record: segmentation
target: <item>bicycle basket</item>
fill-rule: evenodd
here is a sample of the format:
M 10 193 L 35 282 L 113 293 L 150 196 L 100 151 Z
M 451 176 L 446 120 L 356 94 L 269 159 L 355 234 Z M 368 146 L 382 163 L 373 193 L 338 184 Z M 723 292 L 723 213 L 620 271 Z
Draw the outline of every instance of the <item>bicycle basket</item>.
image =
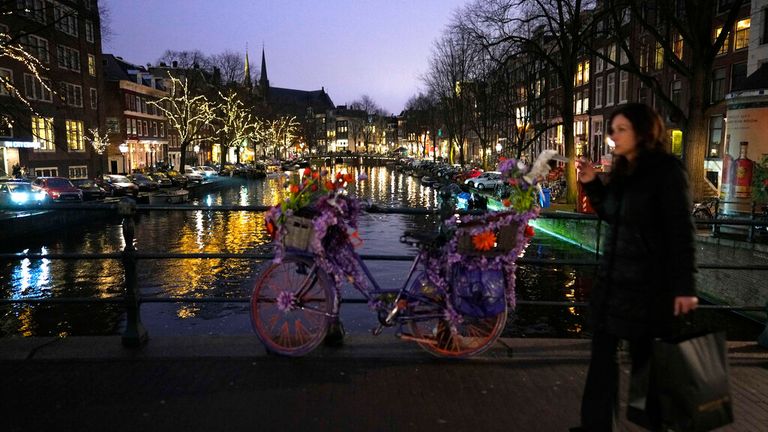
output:
M 457 248 L 457 252 L 464 256 L 497 256 L 507 254 L 517 246 L 519 231 L 519 225 L 514 222 L 492 231 L 496 238 L 495 244 L 489 250 L 478 250 L 472 240 L 472 235 L 468 229 L 459 228 L 456 235 L 458 235 Z
M 287 248 L 292 248 L 302 250 L 309 251 L 311 246 L 311 239 L 314 233 L 314 228 L 311 219 L 294 216 L 287 216 L 285 222 L 285 234 L 282 239 L 283 245 Z
M 461 315 L 480 318 L 487 317 L 493 317 L 504 311 L 506 304 L 506 282 L 503 270 L 499 269 L 493 270 L 488 269 L 484 270 L 460 265 L 454 269 L 452 277 L 452 300 L 453 308 Z

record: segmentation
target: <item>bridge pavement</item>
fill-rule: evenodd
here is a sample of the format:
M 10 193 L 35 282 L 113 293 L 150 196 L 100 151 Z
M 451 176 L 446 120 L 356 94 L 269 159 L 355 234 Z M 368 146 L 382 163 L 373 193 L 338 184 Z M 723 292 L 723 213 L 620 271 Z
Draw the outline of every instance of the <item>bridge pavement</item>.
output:
M 321 348 L 306 358 L 292 359 L 267 355 L 253 336 L 201 336 L 153 338 L 142 350 L 125 349 L 117 336 L 53 338 L 0 338 L 0 415 L 3 431 L 444 431 L 564 431 L 578 423 L 578 406 L 588 360 L 589 341 L 557 339 L 505 339 L 487 354 L 471 361 L 449 361 L 434 359 L 414 345 L 385 336 L 352 335 L 341 348 Z M 736 422 L 722 431 L 768 431 L 768 352 L 752 343 L 730 342 L 729 349 Z M 626 391 L 627 363 L 622 362 L 622 395 Z M 640 430 L 623 421 L 620 430 Z

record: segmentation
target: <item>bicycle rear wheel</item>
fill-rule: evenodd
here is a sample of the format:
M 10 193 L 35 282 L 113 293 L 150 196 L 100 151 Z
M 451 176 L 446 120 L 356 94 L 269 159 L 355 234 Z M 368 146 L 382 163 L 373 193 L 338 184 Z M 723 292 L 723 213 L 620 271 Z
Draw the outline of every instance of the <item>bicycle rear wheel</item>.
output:
M 310 352 L 322 342 L 326 334 L 333 311 L 334 294 L 327 276 L 308 259 L 303 257 L 287 256 L 281 263 L 272 265 L 264 271 L 254 287 L 251 298 L 251 319 L 253 328 L 259 338 L 269 351 L 288 356 L 301 356 Z
M 495 343 L 506 325 L 507 315 L 507 307 L 503 311 L 492 317 L 479 318 L 466 316 L 462 316 L 460 322 L 452 329 L 448 320 L 443 316 L 424 319 L 415 319 L 410 322 L 410 329 L 418 345 L 431 354 L 439 357 L 458 358 L 464 358 L 479 354 L 485 351 Z M 430 283 L 422 283 L 421 277 L 417 277 L 411 287 L 411 291 L 416 297 L 425 295 L 436 301 L 433 312 L 443 312 L 445 297 L 440 298 L 433 295 L 436 290 Z

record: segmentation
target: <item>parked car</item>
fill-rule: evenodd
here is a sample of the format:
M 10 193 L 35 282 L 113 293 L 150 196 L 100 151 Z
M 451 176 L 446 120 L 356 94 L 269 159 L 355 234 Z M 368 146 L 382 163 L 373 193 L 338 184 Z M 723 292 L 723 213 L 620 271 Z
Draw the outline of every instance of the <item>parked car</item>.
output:
M 100 184 L 107 192 L 109 195 L 113 196 L 130 195 L 135 197 L 138 196 L 139 190 L 138 186 L 130 181 L 126 176 L 114 174 L 103 175 L 103 179 Z
M 88 179 L 79 179 L 71 181 L 75 187 L 79 188 L 82 192 L 83 198 L 84 201 L 93 200 L 99 200 L 105 198 L 107 194 L 106 190 L 99 185 L 96 180 Z
M 489 171 L 483 173 L 476 177 L 472 178 L 466 179 L 464 183 L 470 187 L 474 187 L 481 190 L 484 189 L 492 189 L 498 186 L 503 184 L 503 180 L 501 178 L 501 173 L 494 171 Z
M 31 184 L 27 182 L 15 181 L 9 181 L 7 182 L 0 183 L 0 206 L 8 206 L 25 205 L 40 204 L 45 200 L 46 196 L 45 192 L 33 190 Z
M 208 166 L 197 166 L 199 167 L 195 167 L 204 174 L 204 176 L 209 178 L 211 177 L 218 176 L 218 172 L 213 168 Z
M 177 171 L 173 170 L 169 170 L 164 173 L 171 181 L 174 186 L 182 188 L 186 187 L 188 183 L 188 179 L 183 175 Z
M 82 191 L 74 186 L 69 179 L 62 177 L 37 177 L 32 183 L 33 190 L 43 192 L 47 195 L 47 199 L 57 202 L 72 201 L 80 202 L 83 198 Z
M 154 173 L 148 174 L 148 177 L 152 179 L 153 181 L 157 182 L 160 188 L 168 187 L 172 187 L 173 183 L 171 179 L 165 173 L 161 172 L 156 172 Z
M 159 184 L 146 175 L 141 173 L 135 173 L 128 176 L 131 182 L 137 185 L 140 191 L 154 191 L 159 189 Z
M 204 177 L 204 174 L 195 168 L 187 166 L 189 167 L 186 167 L 183 175 L 186 177 L 189 182 L 195 182 L 199 183 L 203 181 Z

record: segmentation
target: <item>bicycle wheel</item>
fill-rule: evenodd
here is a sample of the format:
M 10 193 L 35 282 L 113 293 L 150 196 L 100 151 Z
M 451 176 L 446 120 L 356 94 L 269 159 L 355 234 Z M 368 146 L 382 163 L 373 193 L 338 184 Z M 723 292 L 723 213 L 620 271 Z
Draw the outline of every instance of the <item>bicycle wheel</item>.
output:
M 288 356 L 301 356 L 310 352 L 322 342 L 327 332 L 333 309 L 334 294 L 331 288 L 331 284 L 324 272 L 316 268 L 308 258 L 287 256 L 281 263 L 272 265 L 262 274 L 253 290 L 251 298 L 251 319 L 253 328 L 259 338 L 269 351 Z
M 444 318 L 445 306 L 445 297 L 435 296 L 436 288 L 429 283 L 422 283 L 421 277 L 417 277 L 411 287 L 410 291 L 416 298 L 425 296 L 430 299 L 429 304 L 425 301 L 413 306 L 415 310 L 426 310 L 422 315 L 427 318 L 419 319 L 417 311 L 415 319 L 410 322 L 410 329 L 418 345 L 431 354 L 439 357 L 458 358 L 466 358 L 483 352 L 492 346 L 498 338 L 506 325 L 507 313 L 507 308 L 495 316 L 479 318 L 465 316 L 461 316 L 461 320 L 452 331 L 450 323 Z

